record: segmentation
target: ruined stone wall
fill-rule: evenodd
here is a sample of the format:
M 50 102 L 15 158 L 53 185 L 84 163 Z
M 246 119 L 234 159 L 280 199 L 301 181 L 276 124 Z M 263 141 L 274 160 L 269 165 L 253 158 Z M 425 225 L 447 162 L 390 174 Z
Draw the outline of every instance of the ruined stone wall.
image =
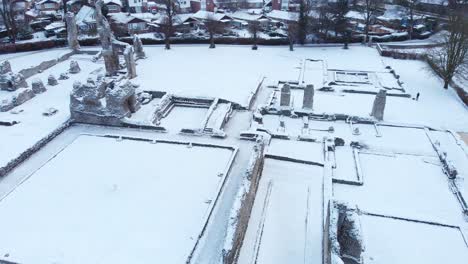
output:
M 25 69 L 20 70 L 19 73 L 23 75 L 26 79 L 32 76 L 48 69 L 54 66 L 59 63 L 64 61 L 68 59 L 74 54 L 76 54 L 72 51 L 68 53 L 67 53 L 56 59 L 41 62 L 39 65 L 35 66 Z
M 263 144 L 258 144 L 258 148 L 251 158 L 251 162 L 253 162 L 252 168 L 247 176 L 250 181 L 250 186 L 247 192 L 242 199 L 240 209 L 238 215 L 236 230 L 233 238 L 232 249 L 224 255 L 223 262 L 225 264 L 230 264 L 237 263 L 237 259 L 246 233 L 250 217 L 257 191 L 263 168 L 264 159 L 263 156 L 265 145 Z
M 362 238 L 362 231 L 359 216 L 356 207 L 350 207 L 348 204 L 336 201 L 330 200 L 327 213 L 323 236 L 324 236 L 323 247 L 323 259 L 325 264 L 363 264 L 363 260 L 364 244 Z

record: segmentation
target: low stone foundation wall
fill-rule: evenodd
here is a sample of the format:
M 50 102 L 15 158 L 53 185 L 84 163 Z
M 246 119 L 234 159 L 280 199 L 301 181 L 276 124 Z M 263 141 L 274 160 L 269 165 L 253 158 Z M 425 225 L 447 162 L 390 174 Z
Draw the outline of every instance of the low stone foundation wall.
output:
M 58 64 L 59 63 L 64 61 L 68 59 L 73 55 L 76 53 L 72 51 L 69 52 L 56 59 L 41 62 L 39 65 L 35 66 L 25 69 L 20 70 L 19 73 L 23 75 L 26 79 L 32 76 L 48 69 Z
M 61 133 L 71 125 L 71 124 L 70 120 L 68 120 L 48 135 L 40 140 L 35 144 L 34 145 L 23 152 L 17 157 L 9 162 L 8 164 L 3 167 L 0 168 L 0 178 L 5 176 L 7 174 L 13 169 L 28 158 L 35 153 Z

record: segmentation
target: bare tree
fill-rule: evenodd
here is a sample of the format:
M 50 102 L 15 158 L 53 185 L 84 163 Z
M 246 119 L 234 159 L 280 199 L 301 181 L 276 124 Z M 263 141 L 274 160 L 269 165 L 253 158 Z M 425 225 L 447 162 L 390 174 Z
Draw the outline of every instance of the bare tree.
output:
M 171 47 L 170 39 L 174 33 L 175 32 L 174 23 L 175 17 L 177 13 L 177 7 L 176 0 L 162 0 L 165 7 L 165 11 L 163 16 L 161 19 L 159 26 L 159 31 L 164 34 L 165 49 L 169 50 Z
M 13 13 L 11 0 L 2 0 L 2 4 L 0 7 L 0 14 L 4 23 L 6 29 L 11 43 L 15 43 L 16 41 L 18 31 L 17 26 L 17 24 Z
M 64 16 L 65 18 L 65 14 L 66 14 L 68 10 L 66 9 L 68 8 L 67 5 L 68 0 L 62 0 L 62 3 L 64 12 Z
M 253 40 L 253 43 L 252 50 L 256 50 L 258 49 L 257 44 L 258 38 L 257 40 L 258 34 L 261 30 L 261 25 L 260 21 L 256 20 L 252 20 L 254 21 L 250 21 L 248 25 L 248 30 L 252 36 Z
M 249 8 L 249 4 L 247 0 L 237 0 L 237 8 L 240 9 L 247 9 Z
M 368 41 L 369 37 L 369 29 L 371 22 L 372 18 L 377 14 L 378 8 L 383 2 L 382 0 L 363 0 L 364 13 L 365 27 L 364 29 L 365 33 L 365 41 Z
M 317 22 L 314 28 L 316 32 L 320 33 L 324 35 L 324 40 L 328 40 L 328 33 L 332 28 L 334 23 L 333 22 L 333 15 L 330 9 L 330 6 L 326 4 L 322 5 L 321 4 L 318 8 L 319 17 Z
M 402 5 L 406 8 L 408 15 L 408 23 L 407 28 L 409 36 L 409 39 L 412 39 L 414 26 L 414 12 L 416 7 L 420 2 L 420 0 L 403 0 Z
M 448 31 L 444 36 L 443 40 L 440 42 L 441 46 L 432 49 L 427 55 L 427 59 L 429 64 L 434 70 L 437 73 L 441 76 L 444 81 L 444 88 L 447 89 L 452 79 L 465 65 L 468 66 L 468 18 L 465 14 L 462 6 L 455 2 L 449 5 L 448 27 Z
M 348 27 L 348 20 L 346 16 L 349 10 L 348 4 L 348 0 L 338 0 L 330 6 L 330 12 L 332 16 L 333 23 L 335 34 L 335 36 L 344 36 L 346 31 Z
M 299 27 L 297 22 L 293 21 L 292 21 L 287 24 L 287 32 L 289 45 L 289 49 L 290 51 L 294 51 L 294 44 L 296 41 L 298 34 Z
M 204 22 L 205 27 L 209 35 L 209 38 L 210 44 L 209 48 L 215 48 L 214 37 L 215 34 L 220 34 L 224 32 L 226 27 L 226 24 L 221 20 L 216 19 L 214 15 L 213 14 L 209 14 Z
M 308 31 L 310 23 L 309 22 L 309 13 L 311 9 L 311 6 L 309 0 L 300 0 L 299 10 L 298 19 L 298 28 L 297 32 L 298 36 L 298 40 L 301 45 L 305 44 Z

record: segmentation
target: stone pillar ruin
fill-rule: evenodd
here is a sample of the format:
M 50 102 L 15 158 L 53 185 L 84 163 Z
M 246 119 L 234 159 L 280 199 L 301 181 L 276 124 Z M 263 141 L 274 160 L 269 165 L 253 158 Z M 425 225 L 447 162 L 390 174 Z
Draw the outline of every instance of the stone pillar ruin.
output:
M 281 87 L 280 105 L 281 107 L 285 106 L 289 107 L 290 105 L 291 94 L 289 84 L 284 84 L 282 88 Z
M 313 106 L 314 96 L 314 87 L 311 83 L 304 88 L 303 105 L 303 109 L 308 109 L 312 110 Z
M 372 111 L 370 115 L 374 117 L 376 119 L 380 121 L 384 120 L 383 119 L 386 102 L 386 91 L 387 90 L 381 89 L 376 96 L 374 101 Z
M 133 37 L 133 45 L 135 54 L 137 59 L 142 59 L 146 57 L 145 54 L 145 53 L 143 50 L 143 45 L 141 39 L 135 34 Z
M 124 52 L 124 56 L 126 64 L 127 72 L 127 77 L 130 79 L 132 79 L 136 77 L 136 68 L 134 55 L 134 51 L 132 46 L 127 46 Z
M 68 12 L 65 16 L 67 26 L 68 42 L 69 47 L 74 51 L 79 51 L 80 47 L 78 40 L 78 31 L 76 23 L 75 16 L 72 12 Z
M 111 76 L 115 75 L 119 69 L 119 62 L 118 51 L 116 47 L 114 47 L 113 42 L 115 39 L 113 35 L 109 24 L 107 20 L 102 13 L 103 0 L 98 0 L 95 5 L 96 9 L 96 18 L 97 26 L 102 48 L 102 52 L 101 53 L 104 59 L 106 72 L 106 75 Z

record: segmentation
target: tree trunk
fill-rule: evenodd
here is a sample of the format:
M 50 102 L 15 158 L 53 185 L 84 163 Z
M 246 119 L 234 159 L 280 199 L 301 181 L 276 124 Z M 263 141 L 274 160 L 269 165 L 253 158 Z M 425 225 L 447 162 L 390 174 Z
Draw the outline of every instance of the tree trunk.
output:
M 289 49 L 290 51 L 294 51 L 293 45 L 293 41 L 291 39 L 289 42 Z
M 412 40 L 413 31 L 414 21 L 413 8 L 415 7 L 411 6 L 410 9 L 410 13 L 409 30 L 409 40 Z
M 365 31 L 365 36 L 364 43 L 367 43 L 369 38 L 369 33 L 368 26 L 366 26 Z
M 209 48 L 212 49 L 214 49 L 216 47 L 214 42 L 214 38 L 212 34 L 210 34 L 210 44 Z
M 450 80 L 444 80 L 444 89 L 448 89 L 449 84 Z
M 165 40 L 165 48 L 166 50 L 170 50 L 171 49 L 170 44 L 170 39 L 166 37 Z
M 253 43 L 252 50 L 257 50 L 258 49 L 257 44 L 257 39 L 256 32 L 253 37 Z

